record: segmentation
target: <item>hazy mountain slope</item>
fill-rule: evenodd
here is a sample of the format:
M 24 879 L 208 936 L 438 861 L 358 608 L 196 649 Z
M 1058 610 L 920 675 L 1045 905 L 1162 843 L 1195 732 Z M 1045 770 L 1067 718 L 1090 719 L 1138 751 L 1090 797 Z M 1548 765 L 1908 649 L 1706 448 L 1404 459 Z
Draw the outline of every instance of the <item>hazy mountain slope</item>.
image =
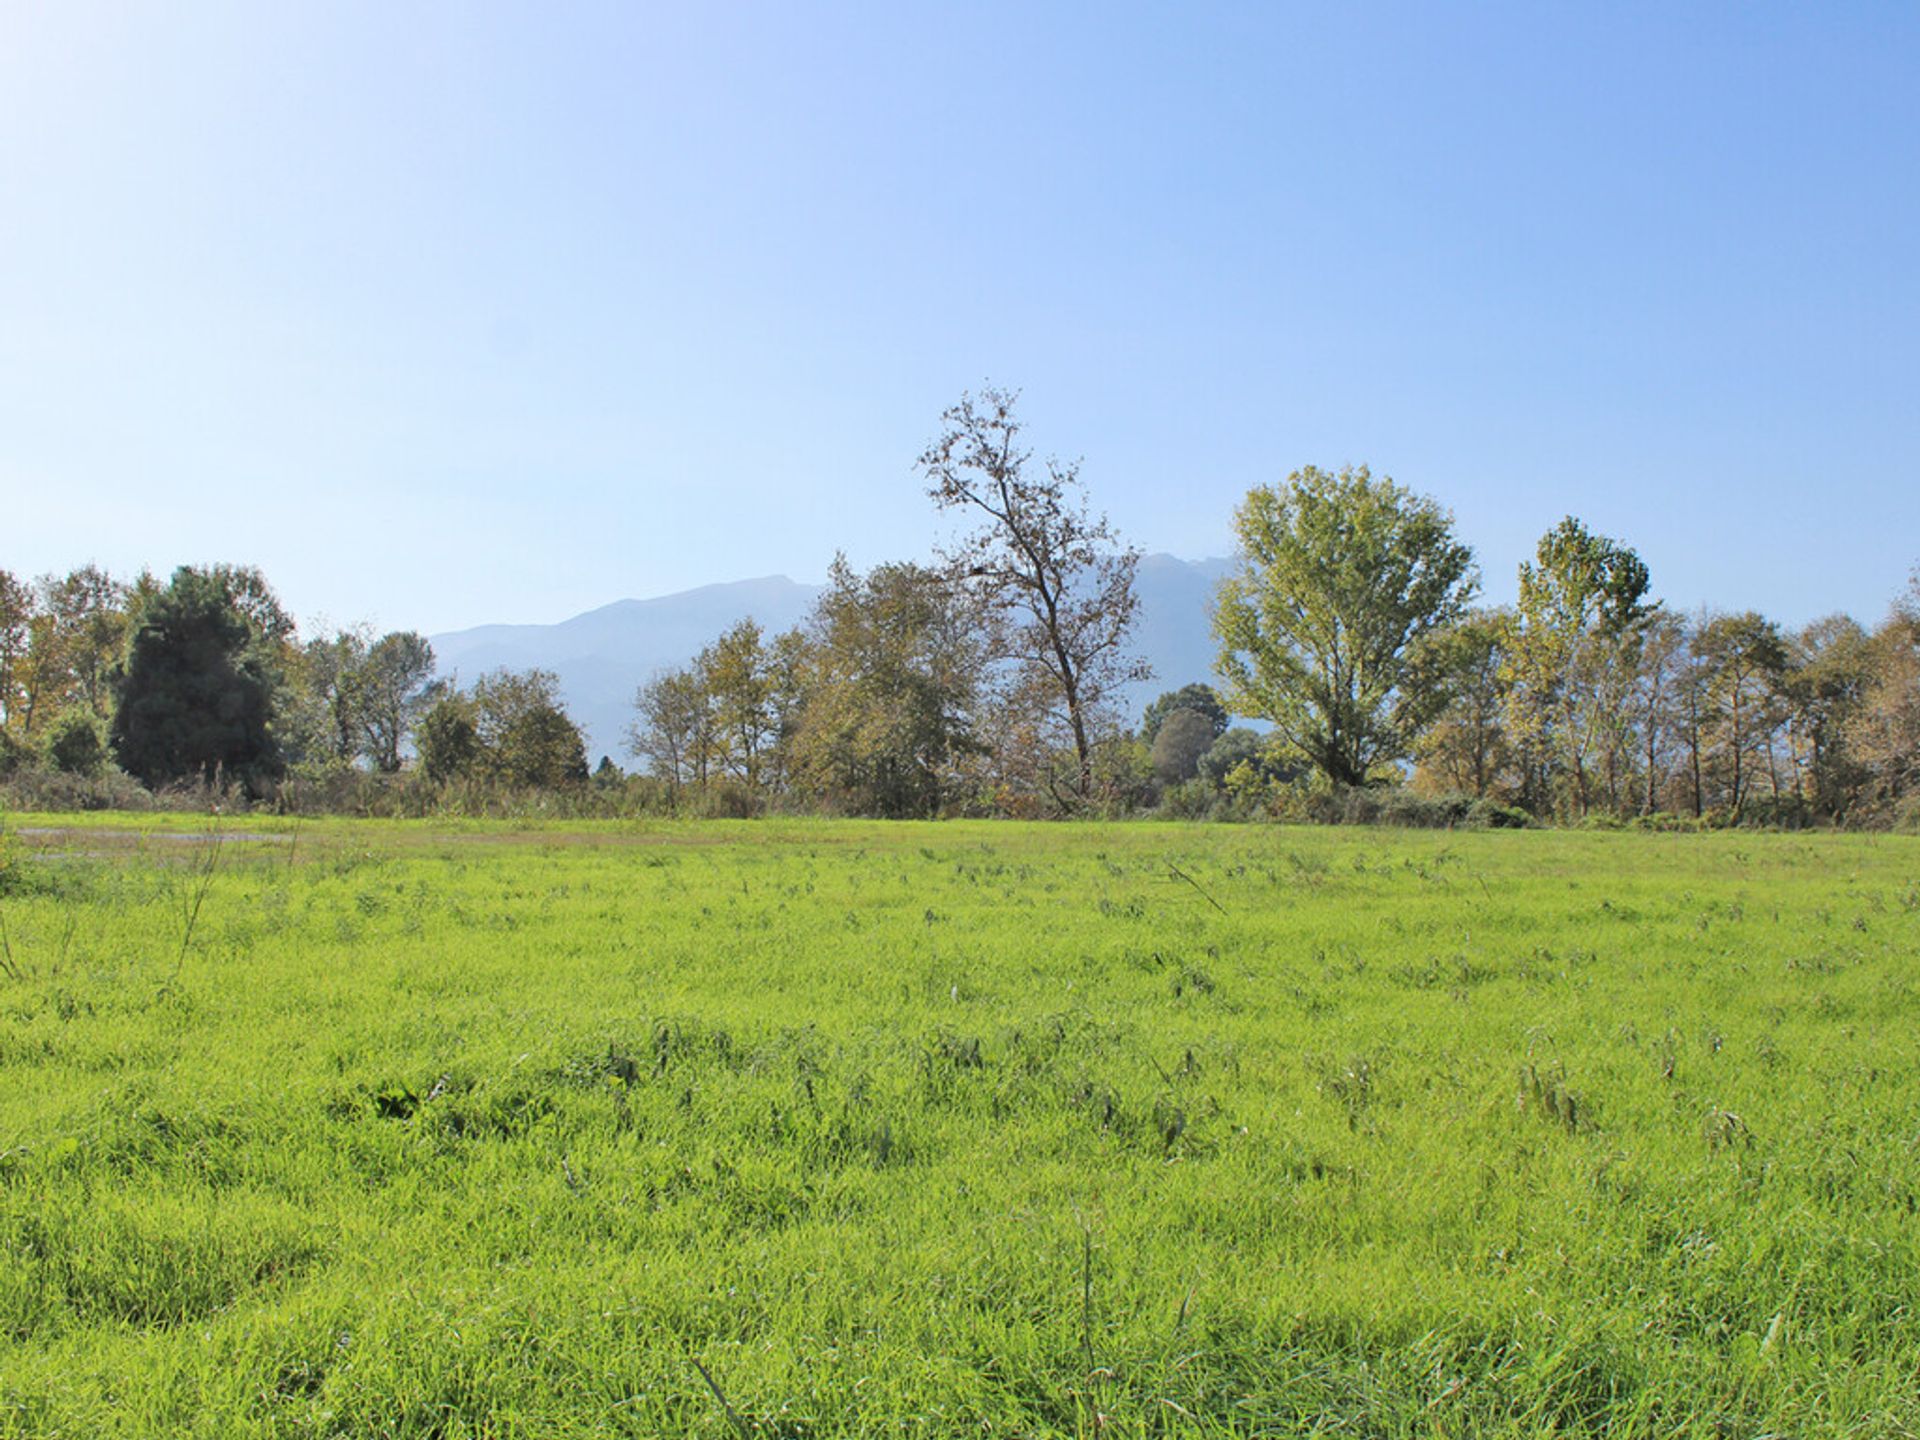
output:
M 737 620 L 751 615 L 769 632 L 783 631 L 801 622 L 810 611 L 819 587 L 802 585 L 781 575 L 708 586 L 648 600 L 622 600 L 552 625 L 489 625 L 431 637 L 441 675 L 457 674 L 463 683 L 493 668 L 544 668 L 557 672 L 570 712 L 585 732 L 590 763 L 607 753 L 624 765 L 623 732 L 630 719 L 633 694 L 638 685 L 658 670 L 681 665 Z
M 622 600 L 552 625 L 493 624 L 431 637 L 441 674 L 458 676 L 463 683 L 490 669 L 542 667 L 557 672 L 571 713 L 586 733 L 590 761 L 608 753 L 624 764 L 623 737 L 635 688 L 657 670 L 681 665 L 734 622 L 751 614 L 769 633 L 784 630 L 804 621 L 820 589 L 779 576 L 707 586 L 647 600 Z M 1129 719 L 1159 692 L 1212 674 L 1208 611 L 1212 590 L 1231 563 L 1220 559 L 1187 562 L 1163 553 L 1144 557 L 1137 577 L 1141 604 L 1136 648 L 1155 668 L 1155 679 L 1127 688 Z
M 1142 603 L 1136 629 L 1136 650 L 1154 666 L 1154 679 L 1129 687 L 1130 718 L 1135 718 L 1156 695 L 1194 681 L 1214 681 L 1214 650 L 1210 629 L 1211 601 L 1218 582 L 1233 568 L 1230 560 L 1218 558 L 1187 562 L 1168 554 L 1158 553 L 1142 558 L 1135 584 Z

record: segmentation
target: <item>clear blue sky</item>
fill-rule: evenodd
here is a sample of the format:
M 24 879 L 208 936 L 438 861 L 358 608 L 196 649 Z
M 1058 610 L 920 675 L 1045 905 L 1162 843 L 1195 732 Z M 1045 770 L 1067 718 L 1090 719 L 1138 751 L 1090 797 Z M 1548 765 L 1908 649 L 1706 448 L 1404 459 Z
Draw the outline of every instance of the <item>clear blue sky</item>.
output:
M 1135 542 L 1192 557 L 1226 552 L 1238 497 L 1303 465 L 1363 462 L 1451 505 L 1498 599 L 1537 535 L 1568 511 L 1640 548 L 1670 602 L 1761 608 L 1793 622 L 1838 608 L 1878 617 L 1920 550 L 1920 5 L 1819 4 L 675 5 L 21 1 L 0 13 L 0 566 L 31 574 L 94 559 L 120 572 L 221 558 L 261 564 L 299 615 L 427 629 L 560 618 L 602 602 L 776 571 L 817 580 L 837 547 L 859 564 L 925 554 L 938 529 L 910 467 L 948 401 L 987 378 L 1018 387 L 1038 445 L 1083 459 L 1095 500 Z

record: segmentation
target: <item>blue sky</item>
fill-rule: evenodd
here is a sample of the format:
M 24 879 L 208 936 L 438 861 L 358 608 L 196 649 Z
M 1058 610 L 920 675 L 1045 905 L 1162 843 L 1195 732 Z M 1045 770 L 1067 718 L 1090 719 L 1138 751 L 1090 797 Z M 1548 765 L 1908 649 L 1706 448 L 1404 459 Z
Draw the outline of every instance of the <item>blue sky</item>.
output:
M 300 616 L 435 630 L 494 620 L 551 621 L 610 600 L 777 571 L 818 580 L 836 548 L 859 564 L 925 554 L 940 531 L 911 468 L 947 402 L 986 379 L 1017 387 L 1038 446 L 1082 459 L 1095 500 L 1136 543 L 1192 557 L 1226 552 L 1233 504 L 1300 465 L 1362 462 L 1450 505 L 1499 599 L 1537 536 L 1568 511 L 1638 547 L 1670 603 L 1757 607 L 1793 622 L 1839 608 L 1877 617 L 1920 554 L 1920 12 L 1912 4 L 860 5 L 45 3 L 0 7 L 0 566 L 31 574 L 94 559 L 118 571 L 217 558 L 261 564 Z

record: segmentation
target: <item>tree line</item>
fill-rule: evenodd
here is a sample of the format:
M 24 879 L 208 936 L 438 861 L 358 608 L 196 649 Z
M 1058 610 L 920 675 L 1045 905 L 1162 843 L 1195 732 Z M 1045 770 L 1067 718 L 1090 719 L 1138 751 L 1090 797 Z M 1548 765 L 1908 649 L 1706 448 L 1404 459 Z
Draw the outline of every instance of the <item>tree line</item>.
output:
M 1753 612 L 1679 614 L 1655 599 L 1647 565 L 1630 546 L 1568 517 L 1541 537 L 1510 606 L 1482 606 L 1476 559 L 1440 503 L 1361 468 L 1304 470 L 1250 492 L 1232 517 L 1240 561 L 1215 598 L 1218 686 L 1200 678 L 1158 697 L 1135 726 L 1121 708 L 1124 688 L 1151 677 L 1133 652 L 1138 555 L 1091 506 L 1076 463 L 1035 459 L 1014 393 L 989 387 L 949 408 L 917 467 L 935 511 L 960 523 L 930 562 L 883 563 L 862 574 L 838 556 L 809 619 L 779 635 L 746 618 L 638 689 L 625 747 L 637 773 L 588 757 L 551 672 L 491 671 L 462 689 L 419 634 L 347 628 L 303 639 L 257 569 L 183 566 L 164 585 L 145 573 L 124 584 L 91 565 L 28 583 L 0 570 L 0 773 L 126 774 L 149 790 L 212 785 L 296 805 L 403 790 L 423 806 L 484 791 L 596 797 L 601 806 L 747 815 L 781 807 L 893 817 L 1118 813 L 1378 818 L 1477 823 L 1681 817 L 1701 823 L 1887 823 L 1920 819 L 1920 576 L 1871 629 L 1841 615 L 1791 629 Z
M 1649 568 L 1631 547 L 1568 517 L 1547 532 L 1519 571 L 1514 605 L 1477 608 L 1478 576 L 1444 509 L 1362 469 L 1331 475 L 1310 468 L 1250 495 L 1235 519 L 1244 563 L 1222 592 L 1214 622 L 1234 704 L 1274 720 L 1278 741 L 1337 786 L 1405 783 L 1413 795 L 1466 797 L 1561 821 L 1675 815 L 1722 823 L 1911 820 L 1920 802 L 1920 573 L 1873 630 L 1839 614 L 1791 630 L 1755 612 L 1678 614 L 1653 598 Z
M 725 796 L 738 811 L 783 802 L 883 815 L 1161 810 L 1190 814 L 1399 815 L 1498 822 L 1675 816 L 1713 823 L 1885 822 L 1920 808 L 1920 577 L 1873 630 L 1838 615 L 1792 630 L 1753 612 L 1680 615 L 1653 598 L 1650 570 L 1634 549 L 1569 517 L 1551 529 L 1519 570 L 1515 605 L 1479 607 L 1479 569 L 1444 507 L 1360 466 L 1331 473 L 1310 466 L 1251 492 L 1233 516 L 1240 564 L 1218 591 L 1213 618 L 1222 690 L 1200 681 L 1162 695 L 1132 729 L 1114 705 L 1119 687 L 1146 675 L 1126 648 L 1138 609 L 1132 581 L 1139 556 L 1088 510 L 1076 466 L 1033 461 L 1011 393 L 990 389 L 952 408 L 919 465 L 934 503 L 975 525 L 933 565 L 887 564 L 861 576 L 839 559 L 810 621 L 772 638 L 748 620 L 719 637 L 688 666 L 656 677 L 638 692 L 630 751 L 676 795 Z M 1229 724 L 1233 715 L 1267 723 L 1264 733 Z
M 435 780 L 480 773 L 522 784 L 559 784 L 586 774 L 579 732 L 560 705 L 553 677 L 542 672 L 485 674 L 466 692 L 437 675 L 432 645 L 416 632 L 343 628 L 303 638 L 264 576 L 255 568 L 227 565 L 179 567 L 164 585 L 148 572 L 126 583 L 90 565 L 29 583 L 0 570 L 0 777 L 37 769 L 84 779 L 122 773 L 152 793 L 193 788 L 256 801 L 280 796 L 287 786 L 323 787 L 330 778 L 431 773 Z

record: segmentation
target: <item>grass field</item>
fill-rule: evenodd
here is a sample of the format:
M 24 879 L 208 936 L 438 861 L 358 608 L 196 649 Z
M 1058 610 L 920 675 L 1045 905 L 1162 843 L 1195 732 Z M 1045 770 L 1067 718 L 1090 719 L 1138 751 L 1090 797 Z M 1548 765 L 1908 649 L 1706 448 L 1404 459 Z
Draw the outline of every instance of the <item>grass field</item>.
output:
M 206 821 L 10 817 L 0 880 L 0 1435 L 732 1435 L 1906 1435 L 1920 1429 L 1920 840 L 1832 836 L 1361 832 L 1263 827 L 767 824 L 549 829 L 233 821 L 217 846 L 180 837 Z

